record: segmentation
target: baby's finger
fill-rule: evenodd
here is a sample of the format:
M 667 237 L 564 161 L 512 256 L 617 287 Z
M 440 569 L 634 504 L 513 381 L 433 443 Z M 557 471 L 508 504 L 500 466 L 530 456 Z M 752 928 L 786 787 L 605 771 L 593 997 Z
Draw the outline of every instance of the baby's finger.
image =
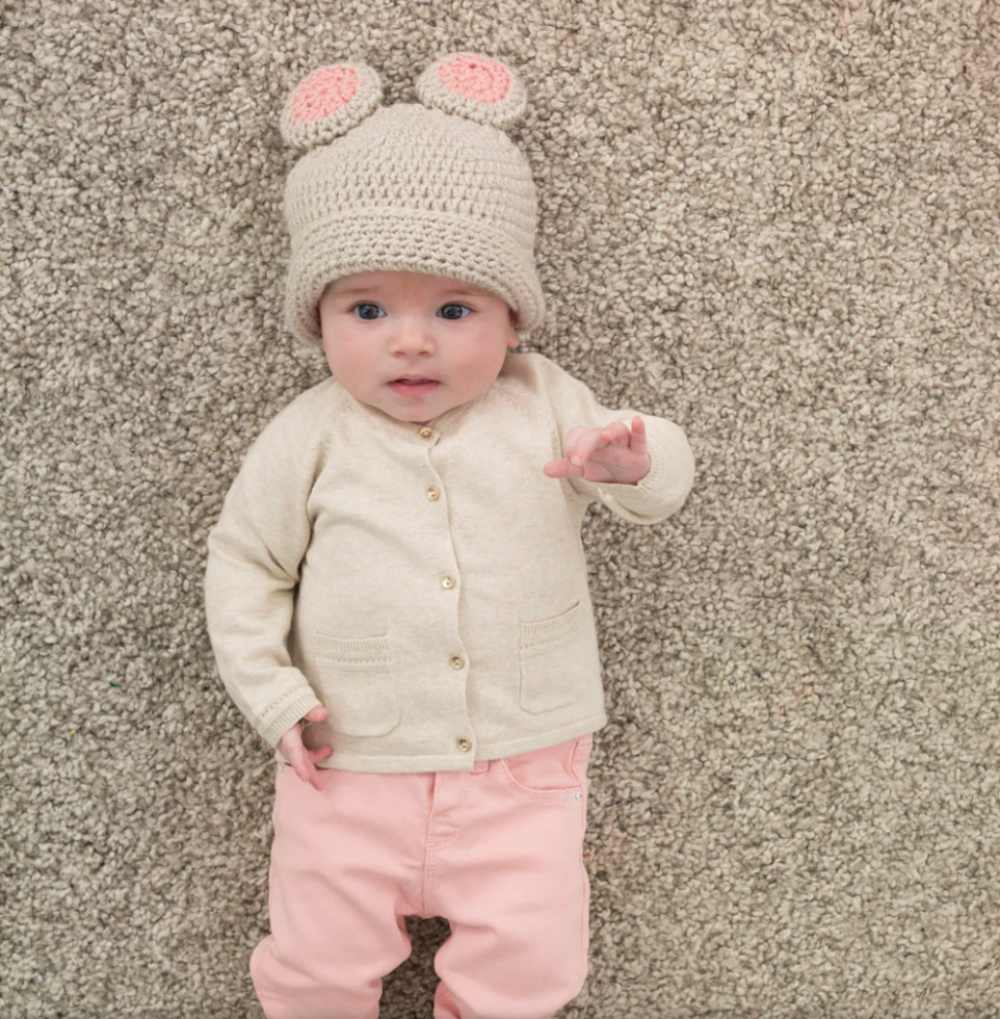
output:
M 607 444 L 608 440 L 602 429 L 588 429 L 575 440 L 567 451 L 567 457 L 572 465 L 581 468 L 592 455 L 596 449 Z
M 571 476 L 579 476 L 583 475 L 584 471 L 583 467 L 574 464 L 567 456 L 559 460 L 550 462 L 544 466 L 543 470 L 546 475 L 553 478 L 563 478 Z
M 631 439 L 628 445 L 631 450 L 640 455 L 646 454 L 647 450 L 647 439 L 644 421 L 640 416 L 636 415 L 632 420 L 631 429 Z
M 625 448 L 629 447 L 630 432 L 627 423 L 623 421 L 615 421 L 608 424 L 603 430 L 603 434 L 609 445 L 615 445 Z
M 320 704 L 312 708 L 304 717 L 307 725 L 310 722 L 318 722 L 325 721 L 328 716 L 328 710 L 324 705 Z
M 304 758 L 296 767 L 296 774 L 303 780 L 318 790 L 322 789 L 319 783 L 318 772 L 313 763 L 309 758 Z
M 298 778 L 304 782 L 315 785 L 315 770 L 309 753 L 299 740 L 297 745 L 287 746 L 284 749 L 286 759 Z

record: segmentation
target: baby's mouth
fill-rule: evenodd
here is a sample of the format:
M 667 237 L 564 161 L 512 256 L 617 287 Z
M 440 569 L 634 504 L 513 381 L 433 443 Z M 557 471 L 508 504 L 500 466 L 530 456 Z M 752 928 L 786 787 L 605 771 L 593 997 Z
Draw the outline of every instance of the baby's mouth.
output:
M 429 379 L 411 379 L 402 378 L 391 381 L 389 385 L 396 395 L 404 399 L 418 399 L 429 396 L 440 384 L 439 380 Z

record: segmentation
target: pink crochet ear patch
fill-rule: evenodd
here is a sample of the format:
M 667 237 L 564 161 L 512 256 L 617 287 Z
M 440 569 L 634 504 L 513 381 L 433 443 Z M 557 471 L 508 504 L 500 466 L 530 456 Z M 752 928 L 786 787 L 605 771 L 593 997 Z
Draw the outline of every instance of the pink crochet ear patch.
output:
M 292 97 L 291 120 L 293 124 L 309 123 L 333 114 L 347 105 L 356 94 L 359 87 L 358 73 L 353 67 L 332 66 L 317 69 L 300 84 Z
M 477 55 L 459 55 L 450 61 L 439 65 L 437 69 L 438 78 L 444 88 L 465 98 L 489 104 L 498 103 L 506 97 L 511 85 L 510 73 L 502 63 Z
M 426 67 L 416 82 L 417 96 L 425 106 L 487 126 L 505 130 L 517 122 L 524 114 L 527 101 L 526 90 L 516 71 L 500 59 L 470 50 L 461 50 L 443 54 Z

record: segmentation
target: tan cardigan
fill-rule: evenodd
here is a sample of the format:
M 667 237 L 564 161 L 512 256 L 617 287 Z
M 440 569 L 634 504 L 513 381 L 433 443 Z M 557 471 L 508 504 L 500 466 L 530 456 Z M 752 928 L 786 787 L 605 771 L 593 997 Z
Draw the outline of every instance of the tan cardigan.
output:
M 639 484 L 596 484 L 577 477 L 554 479 L 543 474 L 543 464 L 563 455 L 563 438 L 572 426 L 602 426 L 638 412 L 601 406 L 589 388 L 541 354 L 510 352 L 489 393 L 423 425 L 403 422 L 357 400 L 331 377 L 300 394 L 267 424 L 249 449 L 209 537 L 205 593 L 208 628 L 221 679 L 243 714 L 283 762 L 277 743 L 284 732 L 321 701 L 329 709 L 329 722 L 307 728 L 307 746 L 331 744 L 335 750 L 319 766 L 374 773 L 472 769 L 474 759 L 491 759 L 546 746 L 596 730 L 607 722 L 597 639 L 580 530 L 588 505 L 598 498 L 621 518 L 637 524 L 655 524 L 680 510 L 693 484 L 694 460 L 683 430 L 667 419 L 643 413 L 652 467 Z

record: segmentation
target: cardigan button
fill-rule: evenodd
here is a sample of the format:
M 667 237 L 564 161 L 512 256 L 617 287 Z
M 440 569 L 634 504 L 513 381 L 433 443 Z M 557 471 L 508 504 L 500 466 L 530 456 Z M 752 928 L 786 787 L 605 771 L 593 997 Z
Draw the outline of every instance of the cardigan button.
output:
M 455 587 L 455 582 L 453 578 L 449 576 L 445 575 L 441 577 L 441 586 L 446 589 L 451 589 Z
M 472 745 L 471 741 L 464 737 L 457 740 L 457 745 L 460 750 L 464 752 L 468 752 L 472 749 Z
M 428 426 L 424 426 L 419 429 L 418 433 L 421 437 L 426 438 L 430 438 L 434 434 L 432 429 Z
M 465 661 L 463 657 L 458 655 L 454 655 L 449 658 L 449 663 L 452 668 L 458 670 L 462 669 L 465 665 Z
M 429 501 L 437 501 L 440 497 L 440 493 L 437 488 L 432 486 L 426 490 L 426 495 Z

